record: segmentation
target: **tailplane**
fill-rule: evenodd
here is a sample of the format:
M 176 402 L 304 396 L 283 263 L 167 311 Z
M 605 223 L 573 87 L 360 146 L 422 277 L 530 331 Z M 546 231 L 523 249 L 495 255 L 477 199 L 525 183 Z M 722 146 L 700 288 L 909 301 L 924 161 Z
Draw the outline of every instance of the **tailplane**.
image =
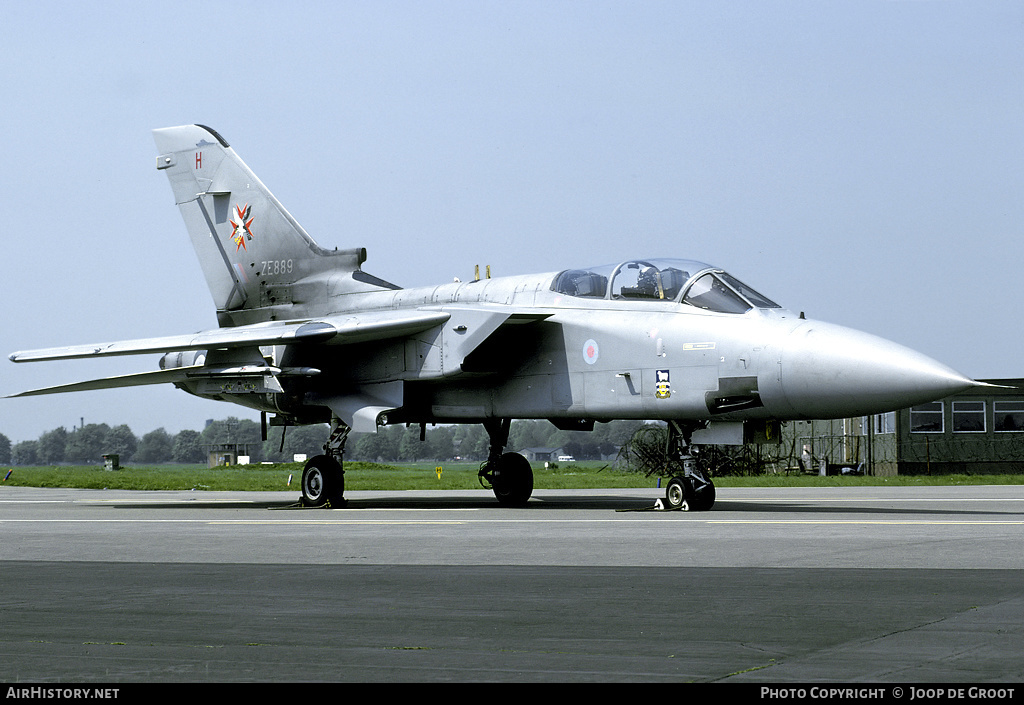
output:
M 222 326 L 321 315 L 329 297 L 337 292 L 397 287 L 358 271 L 366 256 L 365 249 L 324 250 L 303 229 L 217 132 L 200 124 L 153 130 L 159 154 L 156 167 L 166 173 L 215 303 Z

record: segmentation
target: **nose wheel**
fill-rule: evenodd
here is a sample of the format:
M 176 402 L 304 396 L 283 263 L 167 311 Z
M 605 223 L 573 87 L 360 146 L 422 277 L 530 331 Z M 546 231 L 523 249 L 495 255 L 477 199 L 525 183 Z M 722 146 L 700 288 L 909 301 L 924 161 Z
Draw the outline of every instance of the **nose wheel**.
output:
M 682 476 L 673 476 L 666 489 L 666 504 L 669 509 L 684 509 L 694 511 L 706 511 L 711 509 L 715 501 L 715 487 L 705 470 L 698 466 L 697 458 L 693 454 L 690 438 L 694 427 L 673 421 L 668 423 L 668 440 L 667 455 L 675 461 L 677 468 L 681 465 L 683 472 Z
M 691 474 L 681 477 L 674 477 L 669 481 L 666 491 L 666 504 L 668 509 L 685 509 L 693 511 L 706 511 L 711 509 L 715 501 L 715 487 L 709 478 L 701 471 L 695 469 Z
M 674 477 L 669 481 L 666 491 L 666 504 L 668 509 L 681 509 L 686 501 L 686 488 L 683 479 L 679 477 Z

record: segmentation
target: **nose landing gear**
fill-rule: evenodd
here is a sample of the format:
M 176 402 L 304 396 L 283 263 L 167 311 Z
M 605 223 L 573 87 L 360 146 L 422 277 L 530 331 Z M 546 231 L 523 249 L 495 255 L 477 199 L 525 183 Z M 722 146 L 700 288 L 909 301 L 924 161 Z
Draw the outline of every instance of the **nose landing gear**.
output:
M 673 421 L 668 423 L 668 444 L 666 452 L 669 467 L 682 467 L 683 474 L 672 477 L 667 486 L 666 493 L 666 508 L 699 511 L 710 510 L 715 503 L 715 487 L 705 471 L 698 466 L 697 459 L 691 452 L 692 445 L 690 439 L 694 427 Z

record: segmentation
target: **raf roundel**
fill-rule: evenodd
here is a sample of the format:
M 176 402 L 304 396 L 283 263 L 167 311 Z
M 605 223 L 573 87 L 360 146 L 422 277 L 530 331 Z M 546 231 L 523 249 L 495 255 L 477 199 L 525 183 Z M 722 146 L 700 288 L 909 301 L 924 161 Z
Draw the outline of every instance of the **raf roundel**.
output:
M 592 365 L 598 360 L 599 354 L 599 347 L 596 341 L 589 339 L 584 343 L 582 351 L 584 359 L 586 363 Z

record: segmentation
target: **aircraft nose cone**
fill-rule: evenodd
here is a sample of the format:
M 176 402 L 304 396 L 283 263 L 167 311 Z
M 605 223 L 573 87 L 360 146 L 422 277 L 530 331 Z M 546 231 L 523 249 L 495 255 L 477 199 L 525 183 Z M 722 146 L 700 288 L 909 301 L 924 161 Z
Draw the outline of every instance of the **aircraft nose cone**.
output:
M 890 341 L 855 330 L 817 321 L 808 321 L 795 329 L 787 336 L 780 359 L 780 384 L 785 399 L 795 412 L 805 418 L 841 418 L 887 412 L 935 400 L 977 385 L 973 380 L 918 352 Z

